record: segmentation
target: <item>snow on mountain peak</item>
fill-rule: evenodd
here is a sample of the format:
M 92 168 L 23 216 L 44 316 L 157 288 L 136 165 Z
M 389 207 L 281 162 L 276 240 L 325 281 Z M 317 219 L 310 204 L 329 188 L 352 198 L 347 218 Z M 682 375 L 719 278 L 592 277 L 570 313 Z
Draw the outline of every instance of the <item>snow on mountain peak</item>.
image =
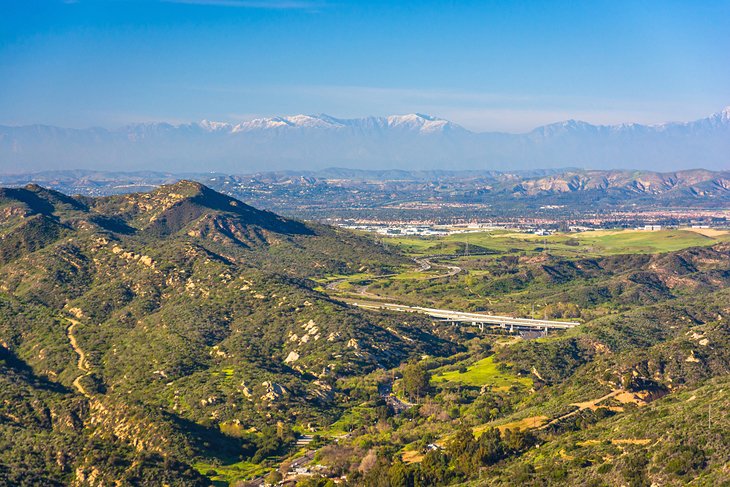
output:
M 730 121 L 730 106 L 727 106 L 719 113 L 721 120 L 726 121 Z
M 699 123 L 705 124 L 709 124 L 716 127 L 726 127 L 730 126 L 730 106 L 728 106 L 719 112 L 715 113 L 708 118 L 702 119 L 692 122 L 687 122 L 679 123 L 679 125 L 695 125 Z
M 325 115 L 314 116 L 308 115 L 295 115 L 287 118 L 291 123 L 298 127 L 315 128 L 335 128 L 343 125 L 333 118 Z
M 442 131 L 445 129 L 453 128 L 454 124 L 446 120 L 418 113 L 388 116 L 386 119 L 388 127 L 396 127 L 417 130 L 421 132 L 433 132 Z
M 289 116 L 256 119 L 238 124 L 231 129 L 232 133 L 259 130 L 282 128 L 303 129 L 340 129 L 348 127 L 353 128 L 366 128 L 374 125 L 386 128 L 396 128 L 427 133 L 441 131 L 458 127 L 449 121 L 420 113 L 415 113 L 404 115 L 393 115 L 386 117 L 372 117 L 357 119 L 339 119 L 326 114 L 312 115 L 306 115 L 302 114 Z
M 198 125 L 202 128 L 209 132 L 229 130 L 231 129 L 231 124 L 224 122 L 219 122 L 206 120 L 202 120 Z
M 308 115 L 301 114 L 297 115 L 256 119 L 236 125 L 231 132 L 241 132 L 255 130 L 281 128 L 337 128 L 343 126 L 341 122 L 333 117 L 326 115 Z
M 234 133 L 272 130 L 354 130 L 362 133 L 374 130 L 378 132 L 392 129 L 404 133 L 435 134 L 455 131 L 469 132 L 465 129 L 447 120 L 421 113 L 347 119 L 337 118 L 323 113 L 315 115 L 307 115 L 303 114 L 254 119 L 234 125 L 229 123 L 205 120 L 197 123 L 176 126 L 165 123 L 132 124 L 125 129 L 135 137 L 145 136 L 152 132 L 170 130 L 183 127 L 192 128 L 196 127 L 210 133 Z M 568 134 L 610 132 L 637 132 L 656 131 L 660 132 L 704 124 L 720 128 L 727 127 L 730 122 L 730 106 L 708 117 L 691 122 L 670 122 L 653 125 L 644 125 L 632 123 L 613 125 L 593 125 L 589 123 L 572 119 L 557 122 L 536 128 L 530 134 L 546 137 Z

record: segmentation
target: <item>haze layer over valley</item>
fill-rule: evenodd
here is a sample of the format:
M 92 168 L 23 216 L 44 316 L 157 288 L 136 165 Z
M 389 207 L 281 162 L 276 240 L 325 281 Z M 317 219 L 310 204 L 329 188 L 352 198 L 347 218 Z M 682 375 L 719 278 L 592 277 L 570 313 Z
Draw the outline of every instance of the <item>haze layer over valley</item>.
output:
M 73 129 L 42 125 L 20 126 L 0 126 L 0 171 L 5 173 L 54 169 L 150 169 L 166 171 L 194 171 L 204 167 L 210 170 L 239 173 L 247 171 L 320 169 L 332 166 L 365 169 L 483 169 L 504 170 L 570 167 L 599 168 L 636 168 L 665 171 L 701 167 L 712 170 L 726 169 L 730 163 L 730 107 L 700 120 L 652 125 L 633 124 L 598 125 L 572 120 L 542 126 L 522 135 L 496 132 L 475 133 L 449 121 L 422 114 L 344 119 L 323 115 L 302 115 L 259 119 L 237 124 L 204 121 L 179 125 L 164 123 L 136 124 L 113 130 L 101 128 Z

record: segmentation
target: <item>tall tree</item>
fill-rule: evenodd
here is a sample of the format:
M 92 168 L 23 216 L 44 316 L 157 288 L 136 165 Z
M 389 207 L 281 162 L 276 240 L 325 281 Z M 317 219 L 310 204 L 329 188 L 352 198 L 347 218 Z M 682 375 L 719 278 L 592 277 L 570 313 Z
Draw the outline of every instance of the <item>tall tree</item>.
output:
M 430 382 L 431 374 L 420 362 L 414 362 L 407 365 L 404 370 L 403 377 L 403 386 L 406 396 L 411 400 L 417 400 L 427 394 L 430 388 Z

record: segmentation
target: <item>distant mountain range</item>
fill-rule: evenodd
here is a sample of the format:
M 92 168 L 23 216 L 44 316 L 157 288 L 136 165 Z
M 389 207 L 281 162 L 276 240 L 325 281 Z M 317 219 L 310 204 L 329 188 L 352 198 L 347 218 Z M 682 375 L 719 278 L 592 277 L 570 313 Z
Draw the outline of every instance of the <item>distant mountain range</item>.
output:
M 588 168 L 637 168 L 666 171 L 692 167 L 722 170 L 730 168 L 730 111 L 729 107 L 718 113 L 692 122 L 674 122 L 655 125 L 626 124 L 606 126 L 571 120 L 543 126 L 525 134 L 475 133 L 449 121 L 421 114 L 344 119 L 323 115 L 302 115 L 258 119 L 238 124 L 205 121 L 179 125 L 164 123 L 133 124 L 114 131 L 102 128 L 72 129 L 41 125 L 13 127 L 0 125 L 0 173 L 76 168 L 179 171 L 221 171 L 237 173 L 266 170 L 284 170 L 320 169 L 331 166 L 368 169 L 402 168 L 407 169 L 479 169 L 508 170 L 573 166 Z
M 424 188 L 437 182 L 442 185 L 458 184 L 460 188 L 464 187 L 479 191 L 481 195 L 493 194 L 500 197 L 545 196 L 564 193 L 599 192 L 620 194 L 627 198 L 642 196 L 700 199 L 707 198 L 719 198 L 723 200 L 730 198 L 730 171 L 713 171 L 699 169 L 665 172 L 634 170 L 584 170 L 572 168 L 512 171 L 394 170 L 368 170 L 341 168 L 328 168 L 315 171 L 268 171 L 246 174 L 157 172 L 153 171 L 123 172 L 80 170 L 49 171 L 0 176 L 0 184 L 15 186 L 38 183 L 60 190 L 85 194 L 115 194 L 132 192 L 142 188 L 151 188 L 188 178 L 225 190 L 240 185 L 273 185 L 287 187 L 300 187 L 324 185 L 335 187 L 349 187 L 373 184 L 392 192 L 391 185 L 402 187 L 409 183 Z
M 259 207 L 293 217 L 314 220 L 346 219 L 423 220 L 455 221 L 509 217 L 533 217 L 538 213 L 549 212 L 548 218 L 599 212 L 665 210 L 719 210 L 711 218 L 726 218 L 730 202 L 730 171 L 712 171 L 701 169 L 667 172 L 628 170 L 543 169 L 526 171 L 384 170 L 368 170 L 341 168 L 329 168 L 315 171 L 271 171 L 243 174 L 207 173 L 178 173 L 147 171 L 125 172 L 80 170 L 52 171 L 0 176 L 0 186 L 40 185 L 69 194 L 96 196 L 112 195 L 149 190 L 184 179 L 195 180 L 223 193 Z M 699 213 L 689 218 L 700 218 Z

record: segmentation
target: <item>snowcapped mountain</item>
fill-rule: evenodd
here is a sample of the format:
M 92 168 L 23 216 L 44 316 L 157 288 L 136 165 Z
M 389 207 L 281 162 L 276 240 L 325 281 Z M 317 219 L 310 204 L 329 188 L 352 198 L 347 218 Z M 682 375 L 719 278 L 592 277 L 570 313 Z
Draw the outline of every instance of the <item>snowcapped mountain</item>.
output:
M 286 128 L 299 129 L 332 129 L 339 128 L 343 125 L 333 118 L 324 116 L 296 115 L 294 116 L 254 119 L 254 120 L 236 125 L 232 131 L 235 132 L 244 132 L 258 130 Z
M 449 121 L 427 115 L 419 114 L 411 114 L 399 116 L 389 116 L 386 120 L 388 128 L 394 128 L 417 131 L 421 133 L 434 133 L 450 131 L 466 131 L 463 128 Z
M 299 115 L 262 118 L 235 124 L 211 121 L 178 125 L 163 123 L 133 124 L 114 131 L 100 128 L 72 129 L 40 125 L 16 127 L 0 125 L 0 173 L 83 167 L 97 169 L 151 169 L 181 171 L 206 169 L 218 171 L 239 172 L 279 169 L 315 169 L 324 167 L 430 169 L 513 169 L 566 167 L 613 168 L 640 168 L 669 171 L 690 167 L 724 170 L 730 168 L 730 111 L 730 107 L 706 118 L 689 122 L 672 122 L 654 125 L 626 124 L 607 126 L 571 120 L 541 126 L 525 134 L 475 133 L 447 120 L 421 114 L 345 119 L 325 115 Z
M 281 117 L 255 119 L 231 127 L 231 132 L 236 133 L 272 129 L 332 129 L 337 130 L 354 129 L 359 130 L 376 128 L 381 130 L 394 129 L 428 133 L 450 130 L 466 130 L 451 122 L 427 115 L 419 114 L 395 115 L 384 117 L 371 117 L 360 119 L 340 119 L 324 114 L 318 115 L 300 115 Z

